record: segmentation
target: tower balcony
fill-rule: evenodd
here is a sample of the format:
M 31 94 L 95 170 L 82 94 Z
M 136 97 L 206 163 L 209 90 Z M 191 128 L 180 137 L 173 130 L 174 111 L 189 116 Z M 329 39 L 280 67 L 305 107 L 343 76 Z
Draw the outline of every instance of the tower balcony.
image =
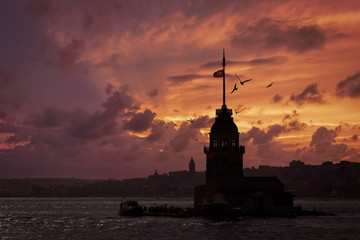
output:
M 235 146 L 219 147 L 214 147 L 204 146 L 204 152 L 205 154 L 211 152 L 240 152 L 245 153 L 245 146 Z
M 216 115 L 225 114 L 229 114 L 231 117 L 232 113 L 232 109 L 222 108 L 220 109 L 216 109 Z

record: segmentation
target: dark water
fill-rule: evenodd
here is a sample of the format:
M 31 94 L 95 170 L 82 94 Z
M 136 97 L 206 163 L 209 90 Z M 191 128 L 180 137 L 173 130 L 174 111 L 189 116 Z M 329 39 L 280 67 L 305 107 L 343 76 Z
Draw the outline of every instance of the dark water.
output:
M 333 212 L 337 216 L 300 217 L 292 219 L 284 218 L 240 218 L 235 221 L 217 221 L 201 218 L 189 218 L 183 219 L 159 217 L 117 217 L 117 212 L 120 199 L 4 199 L 0 199 L 0 239 L 7 239 L 146 239 L 190 239 L 194 240 L 199 239 L 300 239 L 360 239 L 360 199 L 304 199 L 296 201 L 296 205 L 301 205 L 306 209 L 319 209 L 323 211 Z M 159 204 L 165 203 L 178 206 L 191 206 L 192 200 L 162 200 L 138 199 L 142 205 Z

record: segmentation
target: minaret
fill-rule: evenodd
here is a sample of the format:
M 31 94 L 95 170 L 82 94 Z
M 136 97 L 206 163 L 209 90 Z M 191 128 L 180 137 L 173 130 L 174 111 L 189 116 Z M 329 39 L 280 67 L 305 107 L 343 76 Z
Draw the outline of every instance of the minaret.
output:
M 216 109 L 216 115 L 215 122 L 211 128 L 211 132 L 209 134 L 210 138 L 209 147 L 205 147 L 204 151 L 206 155 L 206 184 L 208 189 L 212 189 L 216 192 L 221 192 L 229 186 L 241 182 L 243 175 L 243 155 L 245 151 L 245 146 L 239 146 L 239 134 L 238 129 L 232 118 L 232 109 L 227 109 L 225 101 L 225 54 L 223 50 L 223 60 L 222 64 L 224 73 L 223 74 L 223 104 L 221 109 Z
M 195 172 L 195 163 L 193 159 L 193 157 L 191 157 L 191 159 L 189 163 L 189 173 L 194 174 Z

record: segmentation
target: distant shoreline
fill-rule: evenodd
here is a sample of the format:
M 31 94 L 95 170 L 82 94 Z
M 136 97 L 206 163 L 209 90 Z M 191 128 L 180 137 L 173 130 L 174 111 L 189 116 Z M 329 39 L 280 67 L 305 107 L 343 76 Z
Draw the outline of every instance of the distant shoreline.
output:
M 22 197 L 45 198 L 67 197 L 74 198 L 88 197 L 93 198 L 121 198 L 129 196 L 136 198 L 192 198 L 194 193 L 194 187 L 205 183 L 205 172 L 201 172 L 179 171 L 160 174 L 156 172 L 146 178 L 138 178 L 119 180 L 110 179 L 106 180 L 83 179 L 73 178 L 4 178 L 0 179 L 0 197 Z M 355 162 L 343 161 L 339 163 L 325 162 L 320 165 L 308 165 L 298 160 L 290 161 L 289 166 L 282 167 L 262 166 L 258 168 L 244 168 L 244 176 L 249 177 L 276 177 L 283 182 L 285 190 L 292 193 L 295 197 L 302 198 L 356 198 L 360 197 L 360 163 Z

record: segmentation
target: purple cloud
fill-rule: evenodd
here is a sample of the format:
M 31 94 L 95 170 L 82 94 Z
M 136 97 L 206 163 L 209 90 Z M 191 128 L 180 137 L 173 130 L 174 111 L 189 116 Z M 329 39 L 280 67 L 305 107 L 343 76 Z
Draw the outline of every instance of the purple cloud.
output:
M 359 140 L 359 136 L 356 134 L 354 134 L 350 139 L 355 142 L 357 142 Z
M 33 125 L 37 127 L 54 127 L 63 126 L 70 118 L 70 114 L 72 113 L 62 110 L 58 109 L 54 107 L 49 107 L 44 110 L 44 111 L 42 115 L 36 114 L 29 117 L 23 122 L 28 125 Z
M 258 58 L 246 61 L 242 61 L 228 60 L 227 59 L 226 64 L 231 66 L 242 65 L 251 65 L 255 66 L 264 65 L 271 65 L 280 64 L 284 63 L 287 59 L 286 57 L 280 56 L 274 56 L 276 57 L 262 58 Z M 222 62 L 220 61 L 212 61 L 201 65 L 200 67 L 202 68 L 211 69 L 215 69 L 221 66 Z
M 360 96 L 360 72 L 356 72 L 354 75 L 350 76 L 349 76 L 344 80 L 339 82 L 336 88 L 336 95 L 340 97 L 346 97 L 355 98 L 359 98 Z
M 139 108 L 138 104 L 137 104 L 133 98 L 126 93 L 126 88 L 122 87 L 122 88 L 113 92 L 102 105 L 106 109 L 103 111 L 97 111 L 92 114 L 90 114 L 82 110 L 78 110 L 73 113 L 69 127 L 70 132 L 73 137 L 82 138 L 98 138 L 104 136 L 104 135 L 115 134 L 119 132 L 122 126 L 118 123 L 117 118 L 123 115 L 133 115 L 133 112 Z
M 152 122 L 154 119 L 156 115 L 157 114 L 148 109 L 147 109 L 142 113 L 137 113 L 134 115 L 132 117 L 128 123 L 126 128 L 134 132 L 142 132 L 146 130 L 150 127 Z
M 252 144 L 256 145 L 261 144 L 263 144 L 272 141 L 274 137 L 278 137 L 281 132 L 285 131 L 286 127 L 278 124 L 274 124 L 276 125 L 271 125 L 267 130 L 267 131 L 262 130 L 256 127 L 252 127 L 247 133 L 241 133 L 239 137 L 239 141 L 243 143 L 252 139 Z
M 284 98 L 278 94 L 276 94 L 276 96 L 275 94 L 271 100 L 272 103 L 275 103 L 282 102 L 280 101 Z
M 176 85 L 187 82 L 192 81 L 196 79 L 208 77 L 210 77 L 210 75 L 206 76 L 208 75 L 191 74 L 185 74 L 187 75 L 183 75 L 171 76 L 168 78 L 172 84 Z
M 146 94 L 148 95 L 148 96 L 152 98 L 154 98 L 159 95 L 159 91 L 156 87 L 156 89 L 154 89 Z
M 264 18 L 254 24 L 249 26 L 245 30 L 235 34 L 231 41 L 234 46 L 246 46 L 250 48 L 263 48 L 271 50 L 271 49 L 284 48 L 291 52 L 303 53 L 311 50 L 324 48 L 323 47 L 326 41 L 326 37 L 323 29 L 316 25 L 297 26 L 293 25 L 288 25 L 284 22 L 266 18 Z
M 292 93 L 289 100 L 293 102 L 298 105 L 302 105 L 306 103 L 324 104 L 326 102 L 323 98 L 323 95 L 319 92 L 317 83 L 314 83 L 309 85 L 300 93 Z

